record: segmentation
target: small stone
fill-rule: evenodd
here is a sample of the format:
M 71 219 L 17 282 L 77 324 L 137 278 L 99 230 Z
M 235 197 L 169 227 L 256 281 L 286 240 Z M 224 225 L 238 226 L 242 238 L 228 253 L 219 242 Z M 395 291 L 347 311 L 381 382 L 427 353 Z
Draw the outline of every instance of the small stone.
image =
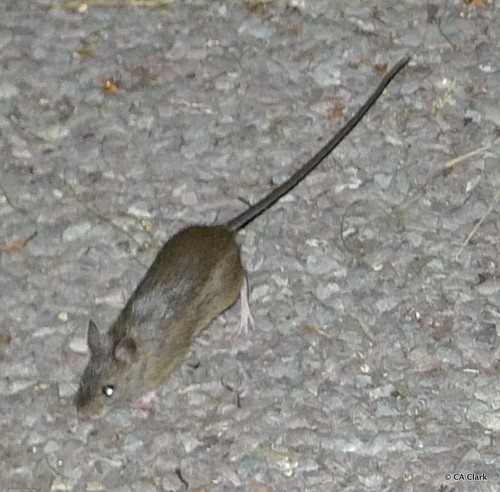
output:
M 87 354 L 88 352 L 87 343 L 85 338 L 79 337 L 71 340 L 69 344 L 70 349 L 74 352 L 81 354 Z
M 0 100 L 4 100 L 12 98 L 18 96 L 18 88 L 14 85 L 6 81 L 2 81 L 1 83 L 0 81 Z
M 85 221 L 86 222 L 81 222 L 77 224 L 70 225 L 63 233 L 63 241 L 73 241 L 80 238 L 85 235 L 90 231 L 92 226 L 89 222 Z
M 58 141 L 63 139 L 69 135 L 69 129 L 61 125 L 55 124 L 57 125 L 51 125 L 36 133 L 35 134 L 37 137 L 47 142 L 53 142 Z

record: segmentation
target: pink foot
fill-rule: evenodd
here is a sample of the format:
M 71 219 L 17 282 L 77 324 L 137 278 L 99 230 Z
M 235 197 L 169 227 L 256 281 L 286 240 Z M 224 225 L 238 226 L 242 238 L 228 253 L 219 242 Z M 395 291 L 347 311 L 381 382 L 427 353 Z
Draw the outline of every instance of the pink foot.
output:
M 236 327 L 233 331 L 231 335 L 231 339 L 234 340 L 244 337 L 248 334 L 249 326 L 251 329 L 255 329 L 255 324 L 249 305 L 249 293 L 248 282 L 246 276 L 245 276 L 240 292 L 240 319 Z
M 158 402 L 157 397 L 155 391 L 151 391 L 130 402 L 130 407 L 138 409 L 144 409 L 151 410 L 155 408 Z

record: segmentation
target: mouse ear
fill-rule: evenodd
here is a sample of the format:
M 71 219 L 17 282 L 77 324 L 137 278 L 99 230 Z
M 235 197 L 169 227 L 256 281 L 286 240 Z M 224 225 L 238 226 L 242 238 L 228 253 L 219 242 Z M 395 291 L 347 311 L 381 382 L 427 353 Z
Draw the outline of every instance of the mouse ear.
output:
M 101 342 L 100 338 L 99 331 L 94 321 L 90 318 L 87 334 L 87 342 L 89 349 L 91 353 L 99 351 L 101 346 Z
M 133 338 L 129 337 L 125 337 L 119 341 L 114 350 L 114 357 L 119 361 L 124 362 L 130 364 L 137 361 L 138 357 L 136 344 Z

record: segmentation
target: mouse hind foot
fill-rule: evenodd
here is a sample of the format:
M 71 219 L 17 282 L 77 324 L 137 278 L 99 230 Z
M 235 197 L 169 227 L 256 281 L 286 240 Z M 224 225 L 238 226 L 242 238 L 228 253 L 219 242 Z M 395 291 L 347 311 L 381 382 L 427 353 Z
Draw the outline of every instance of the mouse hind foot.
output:
M 239 295 L 240 299 L 240 318 L 238 323 L 236 327 L 232 330 L 231 337 L 232 340 L 236 340 L 241 338 L 247 335 L 249 329 L 255 329 L 255 322 L 253 317 L 251 311 L 249 304 L 249 290 L 248 281 L 245 274 Z

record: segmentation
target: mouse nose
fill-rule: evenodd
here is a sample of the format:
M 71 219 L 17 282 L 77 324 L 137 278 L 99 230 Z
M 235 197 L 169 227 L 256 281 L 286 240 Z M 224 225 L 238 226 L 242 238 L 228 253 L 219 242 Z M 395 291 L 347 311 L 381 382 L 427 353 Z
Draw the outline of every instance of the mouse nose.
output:
M 89 404 L 81 406 L 77 406 L 77 412 L 79 417 L 86 418 L 92 418 L 92 419 L 101 417 L 105 414 L 105 410 L 104 406 L 92 404 Z
M 100 404 L 93 399 L 84 391 L 80 389 L 75 397 L 74 402 L 79 416 L 84 417 L 99 417 L 103 415 L 105 410 L 104 406 Z

